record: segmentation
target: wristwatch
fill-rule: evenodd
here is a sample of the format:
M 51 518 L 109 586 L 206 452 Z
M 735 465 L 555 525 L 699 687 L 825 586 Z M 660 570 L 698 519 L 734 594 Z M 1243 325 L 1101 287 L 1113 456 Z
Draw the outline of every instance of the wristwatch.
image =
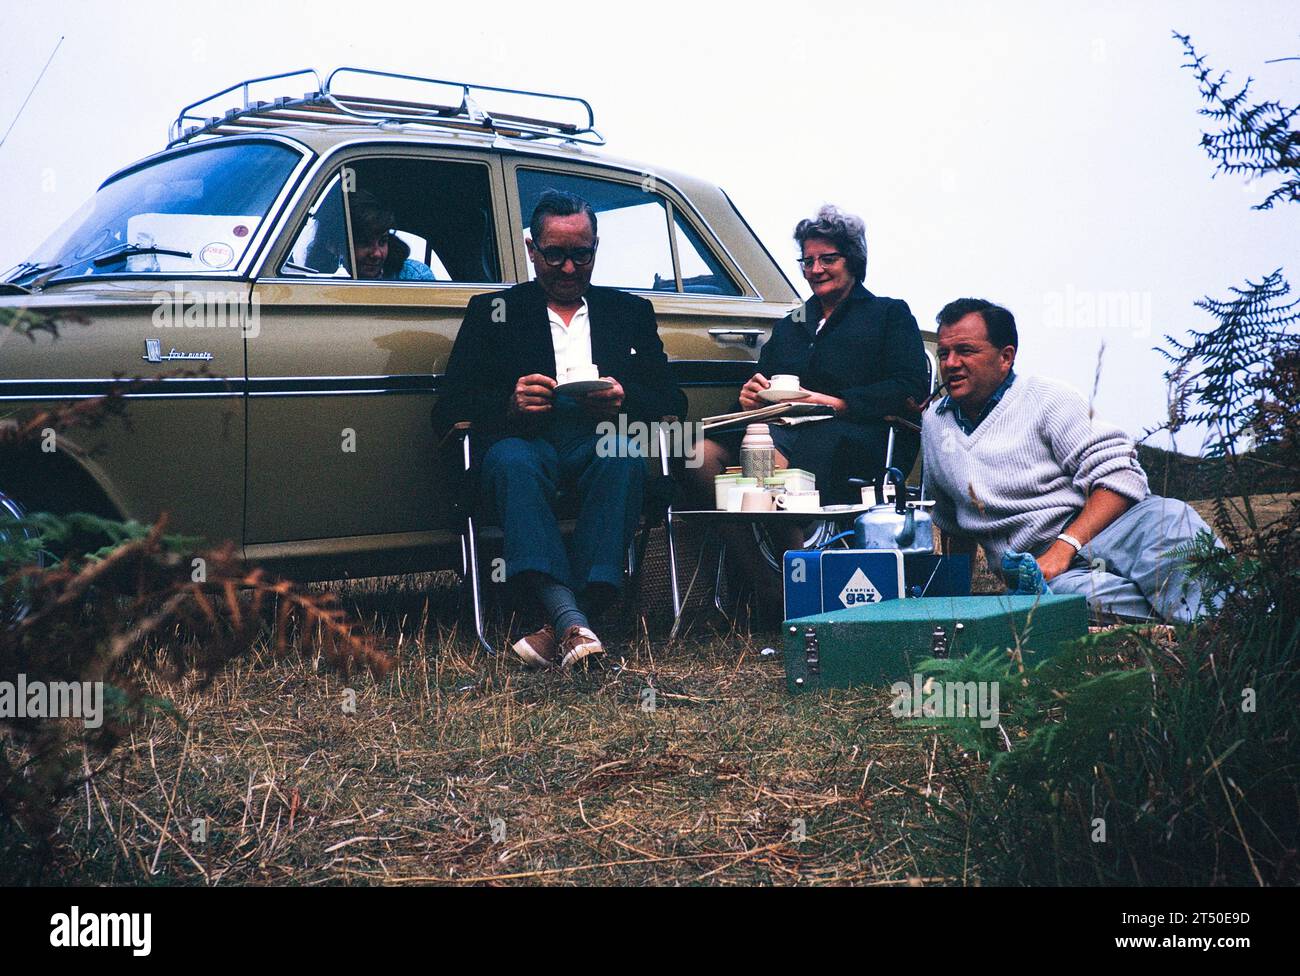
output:
M 1083 545 L 1077 538 L 1067 533 L 1062 532 L 1057 535 L 1056 539 L 1063 541 L 1070 545 L 1075 550 L 1076 554 L 1081 554 Z

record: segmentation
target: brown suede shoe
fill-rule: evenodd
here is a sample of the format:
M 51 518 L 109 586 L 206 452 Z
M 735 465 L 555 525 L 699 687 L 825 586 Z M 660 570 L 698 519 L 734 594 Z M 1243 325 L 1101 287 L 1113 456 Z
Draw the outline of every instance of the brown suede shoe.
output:
M 604 649 L 598 637 L 588 627 L 572 626 L 567 629 L 557 652 L 558 663 L 563 667 L 570 668 L 582 661 L 586 666 L 586 660 L 589 656 L 604 654 Z
M 520 639 L 512 645 L 512 649 L 529 667 L 552 667 L 559 663 L 559 647 L 553 627 L 548 624 L 539 630 Z

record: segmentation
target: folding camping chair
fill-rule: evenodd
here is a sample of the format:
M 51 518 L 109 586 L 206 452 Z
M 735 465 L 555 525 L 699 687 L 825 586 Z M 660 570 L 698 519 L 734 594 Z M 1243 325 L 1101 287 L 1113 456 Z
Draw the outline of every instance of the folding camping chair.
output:
M 488 654 L 496 653 L 485 633 L 485 617 L 480 564 L 480 548 L 485 540 L 500 540 L 501 528 L 491 524 L 479 525 L 475 514 L 479 503 L 479 483 L 472 443 L 472 422 L 455 423 L 440 445 L 449 461 L 448 467 L 455 482 L 452 487 L 453 508 L 461 525 L 462 583 L 466 600 L 471 604 L 476 638 Z M 657 429 L 657 449 L 658 471 L 647 476 L 641 522 L 627 550 L 624 575 L 626 592 L 635 593 L 639 588 L 645 553 L 651 533 L 658 525 L 664 524 L 670 555 L 672 551 L 672 528 L 666 519 L 676 487 L 670 471 L 668 446 L 665 425 L 676 423 L 678 418 L 669 416 L 662 419 Z M 562 492 L 558 501 L 561 532 L 565 535 L 572 531 L 576 514 L 571 493 Z M 454 443 L 459 448 L 453 456 L 449 447 Z M 652 451 L 647 464 L 654 462 L 656 452 Z

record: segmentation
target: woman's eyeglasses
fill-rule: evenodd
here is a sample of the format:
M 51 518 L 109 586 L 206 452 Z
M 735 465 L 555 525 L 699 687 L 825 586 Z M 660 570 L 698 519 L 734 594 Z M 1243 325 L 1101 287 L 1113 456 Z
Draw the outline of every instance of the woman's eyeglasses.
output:
M 835 252 L 829 252 L 829 253 L 797 259 L 798 264 L 806 271 L 814 269 L 819 262 L 823 268 L 829 269 L 838 266 L 839 263 L 845 259 L 845 255 Z

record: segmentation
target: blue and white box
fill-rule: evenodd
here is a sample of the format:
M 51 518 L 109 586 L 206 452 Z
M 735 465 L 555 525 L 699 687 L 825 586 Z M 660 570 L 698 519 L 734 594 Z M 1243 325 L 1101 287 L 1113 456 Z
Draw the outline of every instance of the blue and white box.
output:
M 902 552 L 895 549 L 875 550 L 790 550 L 784 556 L 784 588 L 785 620 L 902 597 L 905 592 L 904 561 Z
M 783 557 L 785 620 L 897 598 L 923 596 L 969 596 L 971 587 L 970 556 L 944 556 L 925 554 L 906 554 L 894 549 L 865 550 L 826 549 L 787 551 Z

